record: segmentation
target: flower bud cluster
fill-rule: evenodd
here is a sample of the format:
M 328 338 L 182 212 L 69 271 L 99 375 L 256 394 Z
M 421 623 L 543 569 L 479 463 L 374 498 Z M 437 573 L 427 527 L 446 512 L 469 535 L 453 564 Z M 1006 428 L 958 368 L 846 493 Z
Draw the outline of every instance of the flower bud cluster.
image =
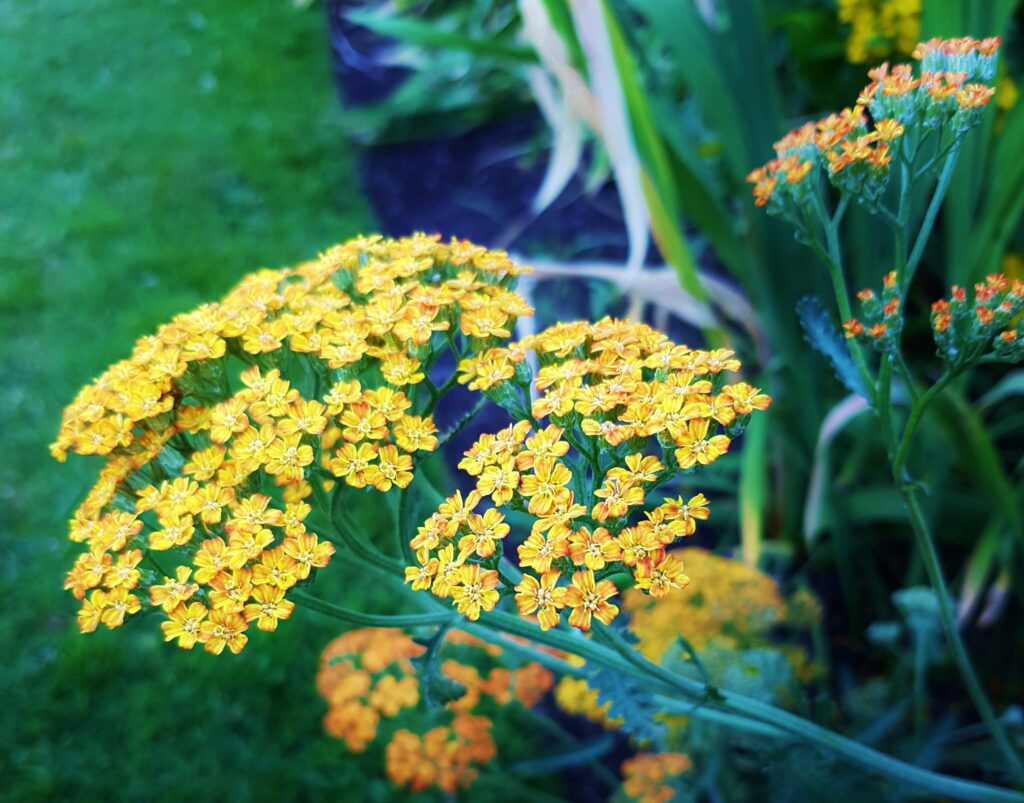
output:
M 972 300 L 965 288 L 953 286 L 950 298 L 937 300 L 931 307 L 931 323 L 938 352 L 941 357 L 955 366 L 967 364 L 983 357 L 1000 361 L 1015 362 L 1024 358 L 1024 328 L 1021 324 L 1021 315 L 1024 310 L 1024 282 L 1018 279 L 1010 279 L 1003 274 L 988 274 L 985 281 L 975 284 Z
M 932 40 L 918 45 L 913 54 L 922 61 L 922 71 L 916 77 L 911 64 L 879 65 L 868 72 L 871 83 L 861 92 L 854 106 L 793 130 L 774 145 L 777 157 L 748 174 L 757 206 L 766 206 L 768 212 L 799 220 L 801 211 L 818 191 L 822 173 L 842 193 L 853 195 L 870 203 L 876 201 L 887 187 L 892 159 L 908 148 L 915 151 L 926 129 L 940 129 L 957 139 L 977 123 L 995 91 L 989 84 L 994 78 L 996 55 L 1000 42 L 999 38 L 981 39 Z M 905 145 L 908 134 L 914 145 Z
M 896 353 L 903 322 L 902 311 L 902 299 L 900 295 L 896 272 L 892 271 L 883 278 L 883 286 L 880 297 L 870 287 L 857 292 L 857 298 L 860 303 L 862 311 L 861 318 L 844 321 L 843 326 L 847 339 L 859 339 L 881 352 Z

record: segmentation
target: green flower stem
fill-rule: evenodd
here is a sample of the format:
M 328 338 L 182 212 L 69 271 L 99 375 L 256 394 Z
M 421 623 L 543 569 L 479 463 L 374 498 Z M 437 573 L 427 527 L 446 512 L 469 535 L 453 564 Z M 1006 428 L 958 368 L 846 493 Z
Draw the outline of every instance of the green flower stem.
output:
M 964 681 L 971 699 L 1018 782 L 1024 784 L 1024 767 L 994 710 L 974 669 L 971 660 L 956 623 L 956 616 L 948 586 L 945 580 L 934 542 L 919 503 L 915 486 L 903 482 L 897 477 L 914 532 L 918 550 L 923 561 L 932 588 L 936 595 L 939 606 L 940 618 L 956 664 Z
M 874 750 L 821 727 L 807 720 L 751 698 L 717 689 L 714 697 L 708 700 L 708 705 L 716 706 L 728 712 L 755 718 L 811 743 L 829 748 L 843 757 L 868 769 L 946 797 L 952 797 L 968 801 L 1024 801 L 1024 794 L 988 785 L 954 778 L 920 768 Z M 691 692 L 694 681 L 689 681 L 650 661 L 623 641 L 610 627 L 604 631 L 623 654 L 630 654 L 629 662 L 647 669 L 653 677 L 675 686 L 685 694 Z
M 343 486 L 339 483 L 334 492 L 334 497 L 329 509 L 332 522 L 338 537 L 344 546 L 351 550 L 356 556 L 370 564 L 386 571 L 400 575 L 404 574 L 404 567 L 402 563 L 387 556 L 368 545 L 369 541 L 359 526 L 344 507 L 340 492 Z M 315 488 L 319 481 L 318 478 L 312 477 L 312 483 Z
M 522 720 L 522 724 L 530 730 L 537 729 L 543 730 L 561 744 L 567 747 L 579 747 L 579 740 L 563 728 L 555 721 L 542 713 L 524 707 L 512 708 Z M 600 761 L 595 758 L 585 761 L 587 767 L 605 783 L 610 793 L 620 785 L 620 779 L 613 773 Z
M 746 727 L 751 719 L 771 726 L 802 740 L 828 749 L 856 764 L 894 779 L 943 796 L 969 801 L 1014 801 L 1024 803 L 1024 794 L 984 784 L 959 779 L 920 768 L 886 755 L 819 726 L 807 720 L 751 698 L 720 690 L 713 699 L 709 697 L 705 686 L 697 681 L 677 675 L 645 658 L 624 642 L 619 653 L 576 634 L 570 634 L 558 629 L 544 631 L 517 616 L 497 611 L 485 615 L 498 629 L 575 654 L 636 678 L 668 688 L 694 702 L 735 715 L 743 720 Z M 689 710 L 692 715 L 698 715 L 704 706 Z
M 413 513 L 412 504 L 412 493 L 410 488 L 403 489 L 399 488 L 397 492 L 399 496 L 398 507 L 398 519 L 397 536 L 399 543 L 399 553 L 407 566 L 414 566 L 415 562 L 410 540 L 406 534 L 415 531 L 415 526 L 412 520 Z
M 486 624 L 471 625 L 467 631 L 492 640 L 495 630 L 569 653 L 646 682 L 689 700 L 691 716 L 701 716 L 707 709 L 728 714 L 728 718 L 709 715 L 721 724 L 748 730 L 766 725 L 795 737 L 831 750 L 841 756 L 868 769 L 936 793 L 969 801 L 1014 801 L 1024 803 L 1024 795 L 983 784 L 961 780 L 916 767 L 857 743 L 797 716 L 750 698 L 729 692 L 719 691 L 712 697 L 704 683 L 678 675 L 649 661 L 624 642 L 618 652 L 576 632 L 560 629 L 544 631 L 519 616 L 501 611 L 492 611 L 485 614 Z M 362 626 L 414 626 L 447 624 L 453 618 L 451 611 L 400 616 L 373 615 L 349 610 L 297 591 L 295 598 L 306 606 L 351 624 Z M 401 566 L 379 555 L 383 562 L 391 564 L 393 573 L 400 574 Z M 612 639 L 621 639 L 608 629 Z
M 941 375 L 939 379 L 920 396 L 913 405 L 906 425 L 899 443 L 896 449 L 892 464 L 893 472 L 898 478 L 902 478 L 914 436 L 924 412 L 930 403 L 949 383 L 956 376 L 956 372 L 946 371 Z
M 901 286 L 905 289 L 909 287 L 930 235 L 945 196 L 959 157 L 962 140 L 957 140 L 948 151 L 936 188 L 919 230 L 913 247 L 904 267 L 904 280 Z
M 301 591 L 295 591 L 289 594 L 289 598 L 310 609 L 359 627 L 403 628 L 425 626 L 450 625 L 457 616 L 453 611 L 443 611 L 435 613 L 392 615 L 366 613 L 345 608 Z
M 815 207 L 825 232 L 827 251 L 816 244 L 816 250 L 828 269 L 841 321 L 850 320 L 853 316 L 849 300 L 849 294 L 842 266 L 842 253 L 839 237 L 839 228 L 848 203 L 848 196 L 843 196 L 834 215 L 829 216 L 820 197 L 814 193 Z M 860 375 L 869 402 L 875 403 L 875 385 L 861 346 L 856 340 L 849 340 L 848 344 L 851 356 Z
M 591 765 L 602 766 L 598 760 L 606 755 L 615 745 L 615 736 L 609 733 L 602 736 L 590 743 L 582 745 L 565 752 L 534 759 L 519 762 L 511 767 L 512 772 L 518 775 L 535 775 L 544 774 L 579 765 Z M 610 786 L 613 789 L 619 784 L 615 783 Z
M 682 702 L 674 698 L 663 695 L 655 695 L 654 699 L 663 710 L 673 714 L 701 719 L 710 723 L 722 725 L 732 730 L 736 730 L 784 741 L 789 741 L 793 738 L 786 732 L 772 725 L 734 715 L 702 705 Z

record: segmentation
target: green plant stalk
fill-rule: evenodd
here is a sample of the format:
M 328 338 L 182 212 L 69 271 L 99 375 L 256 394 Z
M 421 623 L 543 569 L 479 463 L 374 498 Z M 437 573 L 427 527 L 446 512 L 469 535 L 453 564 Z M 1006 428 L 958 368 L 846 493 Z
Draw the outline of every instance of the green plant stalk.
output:
M 846 321 L 853 317 L 849 299 L 849 293 L 842 267 L 843 261 L 838 232 L 848 201 L 845 196 L 840 202 L 834 215 L 828 216 L 821 198 L 816 191 L 813 195 L 815 202 L 815 209 L 826 234 L 826 250 L 822 249 L 815 240 L 813 246 L 825 263 L 829 273 L 841 321 Z M 859 373 L 870 403 L 875 404 L 875 386 L 861 346 L 854 339 L 849 344 L 850 353 Z
M 744 729 L 772 727 L 781 732 L 829 750 L 869 770 L 935 793 L 968 801 L 1012 801 L 1024 803 L 1024 795 L 985 784 L 958 779 L 916 767 L 853 741 L 802 718 L 751 698 L 725 691 L 709 689 L 703 682 L 678 675 L 649 661 L 606 627 L 599 631 L 615 645 L 613 649 L 565 628 L 545 631 L 517 615 L 495 610 L 485 614 L 486 625 L 478 623 L 473 626 L 474 632 L 484 637 L 496 631 L 565 651 L 690 700 L 690 715 L 699 716 L 706 710 L 724 713 L 729 717 L 710 716 L 721 724 Z M 440 625 L 451 621 L 452 611 L 402 616 L 379 616 L 351 611 L 300 592 L 298 599 L 307 606 L 351 624 L 394 627 L 398 622 L 409 622 L 399 626 Z M 390 566 L 392 573 L 401 574 L 401 566 L 380 554 L 381 562 Z M 360 546 L 360 552 L 374 550 L 361 544 L 354 537 L 342 538 Z
M 355 626 L 364 627 L 397 628 L 426 626 L 431 625 L 450 625 L 456 616 L 451 612 L 388 615 L 384 614 L 372 614 L 345 608 L 302 591 L 295 591 L 289 595 L 291 599 L 308 608 Z
M 973 702 L 1017 780 L 1024 783 L 1024 767 L 999 721 L 975 672 L 957 626 L 950 594 L 941 569 L 933 539 L 916 497 L 916 488 L 905 478 L 905 466 L 911 441 L 925 407 L 952 378 L 944 376 L 915 402 L 903 436 L 897 441 L 892 426 L 891 381 L 893 360 L 889 354 L 882 358 L 877 384 L 871 381 L 859 344 L 851 343 L 851 352 L 878 413 L 883 439 L 897 485 L 900 491 L 931 586 L 939 601 L 940 617 L 957 666 Z M 950 151 L 909 258 L 905 258 L 905 232 L 909 211 L 909 183 L 906 171 L 902 174 L 895 240 L 895 265 L 903 294 L 907 289 L 948 187 L 959 150 L 959 142 Z M 837 306 L 843 319 L 851 317 L 848 293 L 842 269 L 842 257 L 838 237 L 839 211 L 830 219 L 820 198 L 815 193 L 815 209 L 826 232 L 827 254 L 818 246 L 816 250 L 826 263 L 832 278 Z M 912 376 L 905 378 L 913 388 Z
M 905 264 L 901 275 L 902 281 L 901 286 L 905 291 L 909 286 L 919 263 L 951 181 L 959 155 L 963 139 L 956 141 L 951 147 L 947 155 L 932 198 L 918 233 L 912 250 Z
M 892 467 L 894 474 L 898 477 L 903 477 L 904 471 L 913 439 L 923 414 L 929 404 L 949 383 L 957 375 L 953 372 L 947 371 L 942 374 L 938 380 L 921 395 L 913 405 L 906 425 L 893 457 Z
M 971 699 L 1018 782 L 1024 784 L 1024 767 L 994 710 L 976 673 L 956 623 L 956 614 L 933 540 L 916 495 L 916 487 L 909 483 L 901 482 L 897 475 L 896 480 L 899 484 L 915 537 L 917 548 L 925 567 L 931 586 L 937 597 L 942 624 L 960 674 L 964 681 Z
M 722 690 L 715 690 L 714 698 L 708 697 L 705 691 L 706 704 L 718 707 L 726 711 L 759 719 L 807 742 L 828 748 L 847 759 L 866 768 L 944 796 L 950 796 L 965 800 L 1024 800 L 1024 794 L 991 786 L 953 778 L 922 769 L 874 750 L 821 727 L 803 718 L 781 710 L 752 698 Z M 649 675 L 686 694 L 692 694 L 694 685 L 703 689 L 702 684 L 679 676 L 650 661 L 623 641 L 610 627 L 602 630 L 632 664 L 647 670 Z

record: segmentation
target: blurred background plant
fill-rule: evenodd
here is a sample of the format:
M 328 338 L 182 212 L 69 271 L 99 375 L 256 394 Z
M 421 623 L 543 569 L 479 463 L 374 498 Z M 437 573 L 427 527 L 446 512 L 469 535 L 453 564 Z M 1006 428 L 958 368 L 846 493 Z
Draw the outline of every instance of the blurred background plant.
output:
M 0 621 L 5 712 L 0 719 L 0 798 L 7 800 L 280 800 L 283 788 L 298 797 L 341 795 L 366 778 L 322 732 L 323 706 L 312 683 L 321 649 L 337 629 L 312 615 L 305 625 L 237 660 L 228 673 L 197 655 L 170 662 L 158 632 L 133 629 L 126 640 L 75 636 L 72 611 L 57 579 L 70 557 L 66 520 L 83 497 L 90 468 L 81 463 L 56 476 L 45 449 L 61 410 L 82 383 L 125 354 L 128 344 L 172 315 L 222 293 L 255 266 L 294 261 L 374 223 L 362 196 L 349 190 L 353 165 L 344 147 L 321 18 L 270 2 L 257 15 L 248 3 L 161 2 L 138 7 L 111 0 L 0 3 L 0 161 L 0 242 L 5 266 L 0 271 L 3 445 L 0 585 L 11 602 Z M 369 785 L 386 797 L 389 786 L 383 779 Z

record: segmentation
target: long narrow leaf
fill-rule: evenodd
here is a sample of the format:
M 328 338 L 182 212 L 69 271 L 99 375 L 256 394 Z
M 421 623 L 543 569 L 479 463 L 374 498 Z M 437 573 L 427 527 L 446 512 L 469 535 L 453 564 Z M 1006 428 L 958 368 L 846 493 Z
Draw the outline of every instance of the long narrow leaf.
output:
M 869 409 L 867 401 L 862 395 L 849 395 L 829 411 L 822 423 L 815 448 L 813 465 L 808 486 L 803 516 L 804 539 L 809 546 L 815 542 L 818 536 L 829 524 L 828 503 L 829 480 L 831 471 L 830 464 L 830 452 L 831 444 L 841 431 L 861 414 Z
M 642 183 L 642 168 L 633 138 L 624 90 L 604 12 L 602 0 L 578 0 L 570 5 L 576 32 L 586 58 L 591 90 L 597 104 L 601 135 L 611 161 L 618 193 L 622 205 L 629 243 L 628 270 L 638 272 L 643 265 L 649 242 L 649 216 Z
M 764 535 L 764 518 L 768 495 L 768 422 L 770 415 L 752 417 L 745 434 L 741 462 L 739 491 L 740 513 L 741 550 L 744 563 L 751 567 L 758 567 Z
M 346 16 L 351 22 L 369 29 L 382 36 L 398 39 L 423 47 L 465 51 L 479 57 L 494 59 L 503 59 L 526 64 L 536 63 L 537 57 L 530 47 L 500 41 L 476 39 L 453 30 L 444 29 L 437 20 L 425 22 L 406 16 L 393 16 L 371 9 L 357 9 L 346 10 Z

